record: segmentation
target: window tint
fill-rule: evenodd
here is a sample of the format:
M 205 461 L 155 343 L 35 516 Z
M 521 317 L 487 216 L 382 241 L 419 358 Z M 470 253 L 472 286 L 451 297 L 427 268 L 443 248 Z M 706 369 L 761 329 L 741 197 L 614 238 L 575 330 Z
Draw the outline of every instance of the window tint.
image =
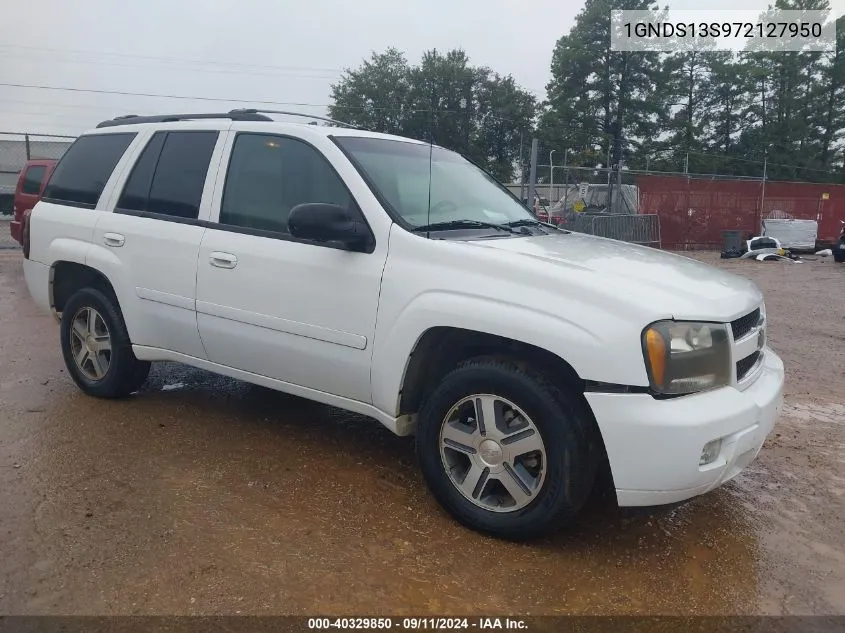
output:
M 21 191 L 24 194 L 36 195 L 40 192 L 40 188 L 46 172 L 46 166 L 31 166 L 25 173 Z
M 158 132 L 151 138 L 134 167 L 127 181 L 116 208 L 143 211 L 147 209 L 146 208 L 153 177 L 167 132 Z
M 44 198 L 57 202 L 90 208 L 94 208 L 114 168 L 135 136 L 135 133 L 119 133 L 117 134 L 102 134 L 82 136 L 75 141 L 60 160 L 44 192 Z
M 216 131 L 188 132 L 168 132 L 155 171 L 146 210 L 148 212 L 187 218 L 197 218 L 199 206 L 210 161 L 218 136 Z
M 353 200 L 344 184 L 325 158 L 313 147 L 295 139 L 263 134 L 241 133 L 237 137 L 233 148 L 226 180 L 220 215 L 220 223 L 237 226 L 287 233 L 287 223 L 290 210 L 299 204 L 320 202 L 336 204 L 348 208 Z

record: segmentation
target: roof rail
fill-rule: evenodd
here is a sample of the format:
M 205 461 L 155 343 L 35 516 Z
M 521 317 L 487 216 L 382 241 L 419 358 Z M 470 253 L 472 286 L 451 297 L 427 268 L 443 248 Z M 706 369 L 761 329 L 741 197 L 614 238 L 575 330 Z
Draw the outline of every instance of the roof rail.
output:
M 127 115 L 116 117 L 110 120 L 103 121 L 95 127 L 99 128 L 144 123 L 155 123 L 202 119 L 229 119 L 235 121 L 273 121 L 270 117 L 260 114 L 256 111 L 245 111 L 234 110 L 227 113 L 212 113 L 180 114 L 145 116 L 131 115 Z
M 229 112 L 233 115 L 259 115 L 263 113 L 268 114 L 277 114 L 302 117 L 323 121 L 350 128 L 357 129 L 364 129 L 352 124 L 337 120 L 325 117 L 289 111 L 262 109 L 236 109 Z

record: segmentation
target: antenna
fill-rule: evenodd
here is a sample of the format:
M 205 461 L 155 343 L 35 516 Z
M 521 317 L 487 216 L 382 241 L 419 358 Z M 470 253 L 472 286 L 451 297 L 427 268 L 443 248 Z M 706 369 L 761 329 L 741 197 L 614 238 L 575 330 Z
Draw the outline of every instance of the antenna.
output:
M 433 143 L 433 132 L 432 125 L 433 113 L 430 113 L 429 118 L 429 171 L 428 194 L 427 217 L 426 223 L 428 226 L 431 222 L 431 202 L 432 180 Z

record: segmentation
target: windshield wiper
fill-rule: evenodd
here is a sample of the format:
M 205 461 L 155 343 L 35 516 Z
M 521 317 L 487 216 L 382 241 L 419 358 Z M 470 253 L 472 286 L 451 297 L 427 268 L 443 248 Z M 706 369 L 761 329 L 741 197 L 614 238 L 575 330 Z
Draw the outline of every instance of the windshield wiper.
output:
M 506 223 L 506 226 L 513 228 L 532 226 L 538 226 L 546 228 L 551 228 L 565 232 L 565 230 L 556 225 L 550 223 L 539 221 L 540 220 L 526 218 Z
M 415 232 L 426 232 L 440 230 L 448 230 L 466 228 L 490 228 L 511 233 L 517 233 L 508 224 L 497 224 L 474 220 L 464 219 L 462 220 L 456 220 L 433 223 L 416 227 L 412 230 Z
M 543 223 L 538 220 L 532 219 L 522 219 L 520 220 L 512 221 L 506 223 L 506 226 L 514 228 L 524 226 L 532 226 L 543 225 Z

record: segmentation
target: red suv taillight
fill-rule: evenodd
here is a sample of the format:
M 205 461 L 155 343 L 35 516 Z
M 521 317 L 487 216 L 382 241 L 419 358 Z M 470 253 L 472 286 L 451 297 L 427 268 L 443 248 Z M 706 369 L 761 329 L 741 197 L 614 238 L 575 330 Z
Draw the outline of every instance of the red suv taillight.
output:
M 22 229 L 22 241 L 23 255 L 25 259 L 29 259 L 30 249 L 30 220 L 31 210 L 27 210 L 23 215 L 21 219 Z

